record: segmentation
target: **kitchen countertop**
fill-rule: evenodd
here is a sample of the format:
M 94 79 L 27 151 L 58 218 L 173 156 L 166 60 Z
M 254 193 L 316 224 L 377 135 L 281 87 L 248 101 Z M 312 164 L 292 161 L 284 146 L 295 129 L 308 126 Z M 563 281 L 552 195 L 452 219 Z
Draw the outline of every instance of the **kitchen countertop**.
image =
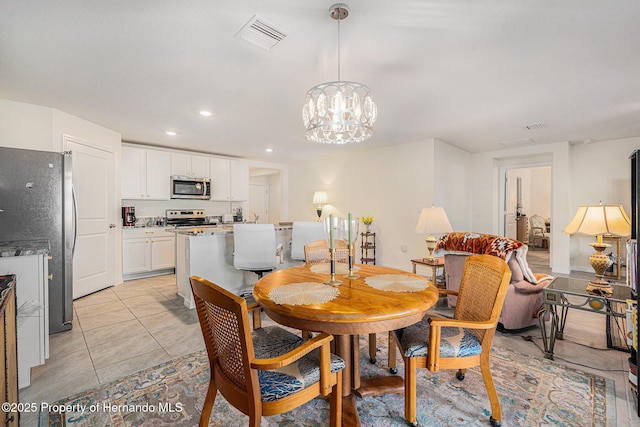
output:
M 14 277 L 16 276 L 10 275 L 0 276 L 0 307 L 5 307 L 5 298 L 8 292 L 11 288 L 15 286 Z
M 0 257 L 6 257 L 23 256 L 44 254 L 48 254 L 50 251 L 49 240 L 23 240 L 21 241 L 0 241 Z
M 173 231 L 177 234 L 189 235 L 194 236 L 201 236 L 221 234 L 233 234 L 233 224 L 221 224 L 223 225 L 212 226 L 212 225 L 188 228 L 183 228 L 167 229 L 164 231 Z M 275 225 L 275 230 L 291 230 L 293 226 L 289 225 Z

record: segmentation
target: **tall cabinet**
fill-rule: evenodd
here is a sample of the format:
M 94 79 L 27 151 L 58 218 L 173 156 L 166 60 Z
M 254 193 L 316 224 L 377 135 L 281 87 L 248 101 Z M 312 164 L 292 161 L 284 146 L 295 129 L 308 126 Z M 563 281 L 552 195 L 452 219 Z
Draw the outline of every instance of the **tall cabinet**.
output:
M 638 390 L 638 368 L 640 364 L 640 359 L 638 356 L 637 335 L 640 330 L 640 318 L 637 314 L 640 303 L 639 292 L 639 286 L 638 272 L 640 272 L 640 260 L 637 255 L 637 251 L 633 251 L 634 259 L 629 260 L 635 267 L 635 271 L 627 272 L 633 278 L 630 284 L 633 290 L 632 294 L 636 304 L 635 309 L 636 315 L 634 318 L 635 324 L 633 325 L 634 333 L 634 340 L 631 350 L 631 356 L 629 360 L 630 368 L 630 384 L 635 370 L 635 387 L 631 386 L 635 394 L 635 399 L 637 415 L 640 416 L 640 394 Z M 637 241 L 640 228 L 639 218 L 640 208 L 640 163 L 640 150 L 636 150 L 630 155 L 631 165 L 631 238 Z

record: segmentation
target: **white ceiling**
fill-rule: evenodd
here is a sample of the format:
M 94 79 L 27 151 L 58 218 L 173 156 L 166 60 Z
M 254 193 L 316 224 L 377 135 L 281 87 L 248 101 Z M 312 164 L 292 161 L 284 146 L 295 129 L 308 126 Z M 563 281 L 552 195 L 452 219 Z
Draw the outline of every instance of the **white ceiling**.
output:
M 128 141 L 284 163 L 332 152 L 375 147 L 436 138 L 472 152 L 505 148 L 504 143 L 532 139 L 534 144 L 562 141 L 595 141 L 640 136 L 640 3 L 636 0 L 354 0 L 347 2 L 351 14 L 341 25 L 341 79 L 362 82 L 371 88 L 380 113 L 371 140 L 351 146 L 318 145 L 305 141 L 301 113 L 306 91 L 315 84 L 337 79 L 337 24 L 327 13 L 334 1 L 268 0 L 203 1 L 149 0 L 0 0 L 0 98 L 52 107 L 118 131 Z M 255 14 L 284 31 L 288 36 L 271 50 L 264 50 L 234 36 Z M 214 116 L 205 119 L 196 114 L 201 109 L 210 109 Z M 545 123 L 544 129 L 526 130 L 526 125 Z M 168 137 L 165 130 L 175 130 L 179 135 Z

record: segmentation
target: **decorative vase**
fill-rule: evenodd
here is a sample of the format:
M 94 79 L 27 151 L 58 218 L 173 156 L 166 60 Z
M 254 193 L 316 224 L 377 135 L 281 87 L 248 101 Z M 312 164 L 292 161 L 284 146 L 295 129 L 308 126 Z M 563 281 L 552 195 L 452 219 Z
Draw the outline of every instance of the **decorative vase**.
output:
M 366 224 L 366 231 L 367 233 L 371 233 L 372 231 L 372 224 Z

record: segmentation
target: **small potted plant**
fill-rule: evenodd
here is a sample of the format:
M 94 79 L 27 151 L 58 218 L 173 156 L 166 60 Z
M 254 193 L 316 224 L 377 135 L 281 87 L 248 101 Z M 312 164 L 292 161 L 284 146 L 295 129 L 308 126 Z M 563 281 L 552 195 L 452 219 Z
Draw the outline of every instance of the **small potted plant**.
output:
M 363 216 L 362 219 L 363 224 L 365 224 L 366 228 L 366 232 L 369 233 L 372 231 L 372 224 L 374 217 L 372 216 Z

